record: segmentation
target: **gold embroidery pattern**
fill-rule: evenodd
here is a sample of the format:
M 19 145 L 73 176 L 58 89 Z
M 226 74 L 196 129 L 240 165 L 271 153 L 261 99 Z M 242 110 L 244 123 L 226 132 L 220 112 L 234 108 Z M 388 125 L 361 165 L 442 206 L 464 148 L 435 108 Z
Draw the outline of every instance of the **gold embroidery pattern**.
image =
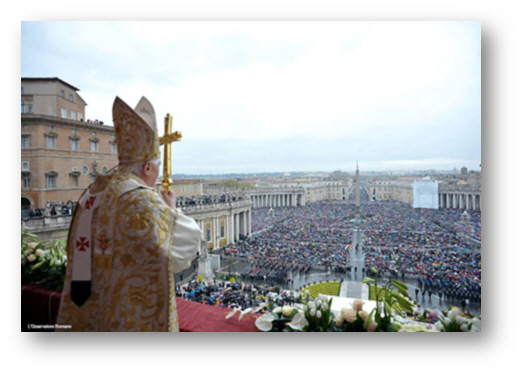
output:
M 111 182 L 107 187 L 104 200 L 95 211 L 93 217 L 93 237 L 109 238 L 111 250 L 107 254 L 95 253 L 93 257 L 93 274 L 91 296 L 81 308 L 77 307 L 70 298 L 70 286 L 73 260 L 70 237 L 68 252 L 68 265 L 60 310 L 57 323 L 73 325 L 71 331 L 178 331 L 178 318 L 176 309 L 173 277 L 169 270 L 169 252 L 173 242 L 174 235 L 169 236 L 174 229 L 175 214 L 154 191 L 147 189 L 135 189 L 120 196 L 121 187 L 127 178 L 132 176 L 116 173 Z M 72 220 L 71 233 L 78 229 L 78 220 Z M 80 207 L 75 214 L 82 212 Z M 103 221 L 104 216 L 110 217 Z M 110 225 L 103 225 L 106 221 Z
M 156 128 L 152 128 L 131 108 L 117 96 L 113 106 L 113 117 L 115 128 L 116 143 L 118 150 L 118 158 L 121 163 L 133 163 L 146 161 L 158 158 L 160 157 L 159 140 Z
M 167 271 L 169 275 L 169 331 L 174 332 L 179 332 L 179 327 L 177 309 L 176 303 L 175 284 L 174 277 L 170 270 L 171 266 L 171 257 L 168 255 Z M 173 248 L 175 244 L 174 236 L 174 232 L 176 223 L 176 217 L 173 210 L 168 210 L 171 217 L 169 221 L 169 231 L 168 231 L 170 235 L 169 248 Z

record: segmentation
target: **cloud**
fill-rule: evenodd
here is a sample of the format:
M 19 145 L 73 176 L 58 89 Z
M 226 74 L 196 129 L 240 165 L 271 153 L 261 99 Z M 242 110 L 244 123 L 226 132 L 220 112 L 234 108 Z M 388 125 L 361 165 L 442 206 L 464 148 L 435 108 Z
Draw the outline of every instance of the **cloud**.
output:
M 132 106 L 144 95 L 151 100 L 160 119 L 168 112 L 173 115 L 175 129 L 181 130 L 189 144 L 196 146 L 206 168 L 214 170 L 257 168 L 298 170 L 300 166 L 326 168 L 345 164 L 347 159 L 378 160 L 383 168 L 400 164 L 386 164 L 387 160 L 413 160 L 412 165 L 422 165 L 444 159 L 478 161 L 481 157 L 481 49 L 480 23 L 475 22 L 227 22 L 23 22 L 22 27 L 22 76 L 57 76 L 80 88 L 82 97 L 88 102 L 87 117 L 111 122 L 112 100 L 118 95 Z M 190 155 L 195 151 L 182 147 Z

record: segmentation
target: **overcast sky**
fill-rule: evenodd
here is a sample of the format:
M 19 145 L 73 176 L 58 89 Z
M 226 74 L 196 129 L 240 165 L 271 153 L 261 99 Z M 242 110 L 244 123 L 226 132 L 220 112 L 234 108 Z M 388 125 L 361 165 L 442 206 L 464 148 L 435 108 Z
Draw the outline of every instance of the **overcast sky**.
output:
M 156 111 L 159 133 L 163 135 L 163 118 L 168 111 L 173 117 L 173 128 L 182 132 L 184 138 L 173 148 L 173 173 L 231 173 L 293 171 L 353 171 L 357 160 L 362 171 L 468 168 L 478 170 L 481 162 L 481 26 L 478 22 L 103 22 L 22 22 L 21 69 L 22 77 L 57 77 L 80 89 L 79 93 L 87 103 L 86 118 L 112 123 L 112 104 L 117 95 L 133 108 L 143 95 L 151 101 Z

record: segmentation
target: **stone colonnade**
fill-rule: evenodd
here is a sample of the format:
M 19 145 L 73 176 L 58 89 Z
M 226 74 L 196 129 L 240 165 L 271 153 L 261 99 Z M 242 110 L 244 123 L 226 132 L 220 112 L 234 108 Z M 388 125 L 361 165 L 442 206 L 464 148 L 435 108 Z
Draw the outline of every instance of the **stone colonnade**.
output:
M 481 210 L 481 193 L 457 192 L 447 192 L 441 193 L 440 191 L 439 196 L 439 207 L 446 209 Z
M 303 193 L 267 193 L 263 194 L 259 194 L 251 195 L 251 197 L 253 208 L 270 207 L 298 206 L 304 205 L 304 197 Z
M 248 237 L 252 234 L 252 206 L 250 200 L 244 200 L 239 202 L 233 202 L 204 205 L 197 207 L 187 207 L 184 211 L 185 214 L 193 218 L 202 230 L 204 239 L 208 244 L 208 249 L 217 249 L 239 241 L 241 235 Z

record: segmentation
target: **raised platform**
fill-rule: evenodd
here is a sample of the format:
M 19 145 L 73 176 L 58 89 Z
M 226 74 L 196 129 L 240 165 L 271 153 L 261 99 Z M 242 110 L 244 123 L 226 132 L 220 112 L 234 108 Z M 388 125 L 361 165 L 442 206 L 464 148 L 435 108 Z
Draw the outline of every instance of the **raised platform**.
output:
M 340 297 L 367 300 L 368 298 L 368 285 L 359 282 L 344 280 L 341 285 L 340 290 Z

